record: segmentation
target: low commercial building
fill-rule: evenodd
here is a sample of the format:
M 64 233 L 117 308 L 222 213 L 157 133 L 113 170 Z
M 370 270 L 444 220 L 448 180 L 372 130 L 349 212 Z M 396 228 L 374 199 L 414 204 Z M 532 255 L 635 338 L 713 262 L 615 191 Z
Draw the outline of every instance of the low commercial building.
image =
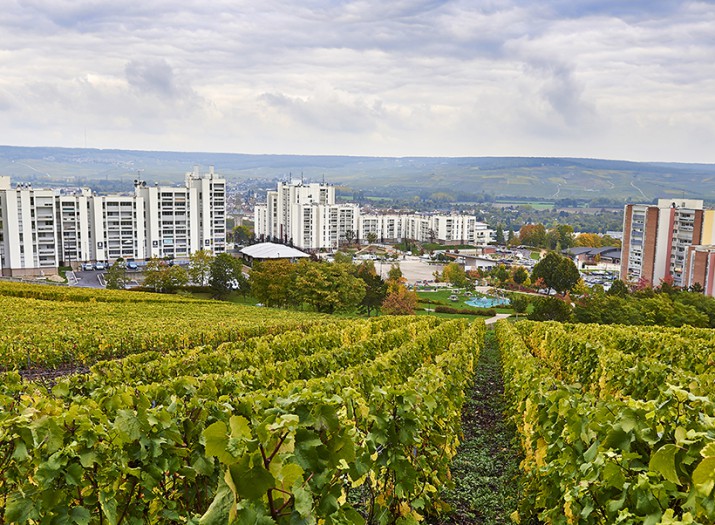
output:
M 622 254 L 621 249 L 617 247 L 612 246 L 608 247 L 573 247 L 563 251 L 564 254 L 572 259 L 579 269 L 583 269 L 587 267 L 599 267 L 610 270 L 620 270 Z
M 245 247 L 239 251 L 246 263 L 250 266 L 257 261 L 274 260 L 287 259 L 293 262 L 303 258 L 308 258 L 311 256 L 293 247 L 274 243 L 266 242 Z

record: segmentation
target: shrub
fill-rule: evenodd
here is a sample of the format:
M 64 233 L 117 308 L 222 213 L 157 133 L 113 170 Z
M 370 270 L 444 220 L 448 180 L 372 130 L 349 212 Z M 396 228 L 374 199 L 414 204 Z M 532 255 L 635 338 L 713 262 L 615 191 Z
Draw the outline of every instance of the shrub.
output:
M 498 314 L 494 308 L 458 308 L 447 306 L 436 306 L 434 311 L 438 313 L 454 314 L 471 315 L 478 315 L 492 317 Z

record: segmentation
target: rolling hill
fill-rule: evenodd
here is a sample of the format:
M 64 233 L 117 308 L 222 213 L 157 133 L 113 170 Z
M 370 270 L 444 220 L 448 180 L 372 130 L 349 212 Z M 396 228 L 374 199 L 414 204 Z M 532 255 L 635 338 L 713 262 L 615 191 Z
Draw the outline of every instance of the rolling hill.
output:
M 263 179 L 268 180 L 290 176 L 329 182 L 373 195 L 397 196 L 416 195 L 425 196 L 443 191 L 456 199 L 474 197 L 483 194 L 540 199 L 578 198 L 587 199 L 602 197 L 624 201 L 649 201 L 659 197 L 685 197 L 715 200 L 715 164 L 652 163 L 594 159 L 517 157 L 463 157 L 459 158 L 415 157 L 392 158 L 378 157 L 271 155 L 188 152 L 168 152 L 0 146 L 0 175 L 11 175 L 13 182 L 31 182 L 46 186 L 98 185 L 102 191 L 128 190 L 133 179 L 140 177 L 151 182 L 178 183 L 193 165 L 213 166 L 230 180 Z

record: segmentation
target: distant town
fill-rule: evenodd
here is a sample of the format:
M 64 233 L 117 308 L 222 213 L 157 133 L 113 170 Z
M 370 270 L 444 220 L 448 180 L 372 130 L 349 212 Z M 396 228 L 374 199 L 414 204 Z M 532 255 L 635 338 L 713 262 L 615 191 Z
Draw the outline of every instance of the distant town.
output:
M 501 221 L 494 227 L 479 219 L 480 210 L 469 212 L 434 210 L 381 209 L 335 198 L 337 186 L 326 182 L 305 182 L 302 177 L 275 182 L 275 189 L 265 190 L 265 200 L 260 200 L 255 191 L 248 191 L 237 199 L 228 195 L 226 179 L 211 168 L 204 174 L 197 167 L 185 174 L 183 186 L 148 184 L 139 178 L 133 181 L 133 192 L 99 195 L 89 188 L 67 189 L 37 188 L 26 182 L 13 185 L 10 177 L 0 176 L 0 269 L 6 277 L 46 276 L 58 273 L 60 268 L 107 267 L 119 259 L 136 265 L 153 258 L 184 261 L 200 249 L 217 255 L 233 249 L 232 227 L 244 226 L 242 244 L 273 242 L 293 247 L 306 253 L 333 252 L 345 246 L 417 244 L 433 246 L 472 248 L 473 253 L 463 253 L 459 260 L 465 267 L 492 267 L 494 258 L 513 265 L 520 261 L 504 259 L 504 248 L 526 245 L 538 249 L 560 249 L 582 267 L 598 265 L 613 279 L 656 285 L 665 279 L 686 288 L 699 284 L 708 296 L 715 292 L 715 210 L 705 208 L 703 199 L 659 199 L 656 204 L 626 204 L 621 231 L 612 229 L 602 236 L 577 231 L 571 226 L 553 224 L 549 229 L 530 220 L 514 232 L 509 217 L 530 207 L 502 206 L 509 234 Z

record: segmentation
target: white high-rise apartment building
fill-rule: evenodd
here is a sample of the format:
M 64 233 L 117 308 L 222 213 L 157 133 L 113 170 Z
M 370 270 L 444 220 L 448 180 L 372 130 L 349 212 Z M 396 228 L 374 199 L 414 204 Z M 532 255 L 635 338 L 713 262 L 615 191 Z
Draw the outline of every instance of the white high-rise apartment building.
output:
M 145 240 L 145 201 L 141 197 L 128 195 L 109 195 L 105 196 L 93 196 L 89 199 L 91 203 L 90 229 L 92 241 L 92 248 L 89 259 L 96 261 L 113 261 L 119 258 L 128 259 L 142 260 L 146 257 Z
M 185 258 L 202 248 L 220 254 L 226 250 L 226 182 L 211 169 L 209 173 L 201 175 L 197 168 L 187 174 L 184 187 L 149 186 L 136 180 L 133 194 L 96 195 L 86 188 L 73 195 L 62 195 L 58 190 L 34 189 L 27 184 L 11 188 L 10 177 L 0 177 L 0 270 L 3 275 L 34 275 L 42 273 L 55 273 L 60 265 L 75 265 L 81 262 L 102 261 L 110 263 L 121 258 L 141 261 L 153 257 Z
M 392 242 L 404 239 L 410 239 L 422 242 L 439 242 L 445 244 L 469 244 L 477 246 L 485 246 L 495 240 L 495 232 L 484 223 L 478 222 L 474 216 L 458 214 L 436 214 L 428 215 L 414 214 L 404 215 L 384 214 L 360 215 L 360 240 L 367 240 L 369 232 L 375 233 L 381 242 Z
M 83 188 L 78 195 L 61 195 L 57 198 L 58 206 L 58 234 L 60 245 L 60 261 L 66 261 L 69 266 L 76 261 L 87 261 L 96 258 L 93 251 L 94 245 L 90 218 L 93 214 L 92 203 L 92 192 L 87 188 Z
M 256 206 L 254 210 L 255 232 L 256 236 L 277 239 L 285 243 L 291 243 L 299 248 L 306 249 L 337 248 L 340 242 L 345 240 L 347 232 L 358 232 L 359 207 L 352 204 L 335 204 L 335 187 L 322 183 L 313 183 L 305 184 L 301 181 L 292 181 L 288 183 L 278 183 L 277 190 L 268 192 L 266 204 Z
M 226 181 L 214 172 L 214 167 L 210 166 L 209 173 L 201 175 L 197 166 L 191 173 L 186 173 L 185 188 L 196 192 L 197 206 L 196 204 L 197 218 L 196 229 L 198 233 L 197 245 L 215 253 L 225 252 L 226 248 Z
M 449 244 L 467 243 L 483 246 L 494 240 L 494 232 L 484 224 L 476 221 L 474 216 L 455 214 L 420 215 L 416 214 L 361 214 L 359 206 L 352 204 L 335 204 L 335 188 L 324 183 L 304 183 L 300 180 L 287 183 L 279 183 L 276 190 L 267 192 L 266 204 L 257 205 L 254 212 L 255 234 L 260 237 L 277 239 L 285 243 L 291 243 L 302 249 L 335 249 L 350 236 L 363 242 L 373 235 L 379 242 L 393 242 L 408 238 L 423 242 L 432 240 Z
M 55 273 L 59 260 L 59 254 L 56 230 L 56 191 L 41 189 L 33 189 L 31 185 L 24 184 L 12 189 L 9 176 L 0 179 L 0 219 L 2 226 L 0 237 L 0 270 L 5 274 L 8 270 L 32 268 L 35 273 Z

